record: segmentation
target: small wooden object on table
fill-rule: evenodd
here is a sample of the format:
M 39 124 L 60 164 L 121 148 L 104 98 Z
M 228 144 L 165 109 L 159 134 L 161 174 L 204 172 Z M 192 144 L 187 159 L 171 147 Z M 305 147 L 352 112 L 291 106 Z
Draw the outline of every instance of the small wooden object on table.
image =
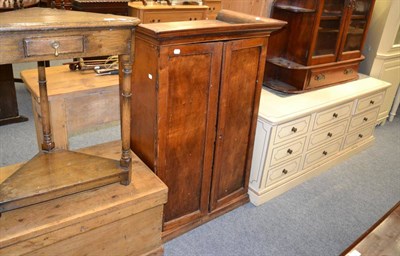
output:
M 187 21 L 202 20 L 206 19 L 208 7 L 207 6 L 191 5 L 164 5 L 155 3 L 151 4 L 145 5 L 141 2 L 131 2 L 128 4 L 129 8 L 129 16 L 136 17 L 140 19 L 142 23 L 157 23 L 162 22 L 183 21 Z
M 136 155 L 132 154 L 133 182 L 128 186 L 122 186 L 118 184 L 113 184 L 40 203 L 3 213 L 0 219 L 0 255 L 91 255 L 95 256 L 120 255 L 162 255 L 161 233 L 163 204 L 167 201 L 167 188 L 157 177 Z M 83 153 L 118 160 L 120 152 L 121 143 L 118 141 L 79 150 Z M 21 164 L 0 168 L 0 182 L 14 173 Z
M 342 0 L 338 1 L 326 0 L 314 0 L 298 1 L 278 0 L 273 3 L 271 17 L 287 21 L 289 25 L 271 36 L 269 46 L 264 81 L 264 85 L 276 90 L 291 93 L 299 93 L 348 81 L 358 79 L 358 65 L 364 58 L 361 53 L 370 21 L 375 0 Z
M 130 101 L 131 93 L 130 86 L 132 52 L 129 50 L 134 47 L 133 42 L 133 31 L 140 20 L 123 16 L 86 13 L 44 8 L 32 8 L 0 13 L 0 64 L 38 61 L 38 74 L 43 135 L 42 151 L 22 166 L 12 175 L 0 183 L 0 213 L 78 192 L 117 182 L 128 185 L 131 179 L 130 132 Z M 122 152 L 120 161 L 113 160 L 66 150 L 54 150 L 55 146 L 52 138 L 51 123 L 45 66 L 45 60 L 62 59 L 68 59 L 76 57 L 100 56 L 119 55 L 120 71 Z M 80 113 L 85 116 L 92 113 Z
M 216 20 L 209 20 L 147 24 L 139 25 L 137 31 L 132 87 L 134 92 L 132 103 L 132 130 L 131 143 L 133 151 L 166 183 L 169 189 L 168 202 L 165 207 L 163 236 L 167 240 L 241 205 L 248 202 L 248 182 L 260 94 L 261 90 L 268 38 L 271 32 L 282 27 L 286 23 L 278 20 L 260 18 L 222 9 Z
M 97 76 L 92 70 L 84 71 L 70 71 L 67 65 L 46 68 L 46 75 L 48 83 L 52 85 L 47 90 L 49 103 L 51 120 L 52 134 L 56 149 L 69 149 L 69 137 L 78 133 L 88 131 L 98 127 L 114 124 L 120 120 L 119 109 L 119 99 L 118 76 L 114 75 L 104 76 Z M 42 131 L 42 112 L 40 106 L 40 94 L 39 85 L 37 84 L 38 76 L 37 70 L 25 70 L 21 72 L 21 77 L 31 94 L 33 113 L 38 143 L 39 149 L 43 138 Z M 90 115 L 84 115 L 85 112 L 90 113 Z

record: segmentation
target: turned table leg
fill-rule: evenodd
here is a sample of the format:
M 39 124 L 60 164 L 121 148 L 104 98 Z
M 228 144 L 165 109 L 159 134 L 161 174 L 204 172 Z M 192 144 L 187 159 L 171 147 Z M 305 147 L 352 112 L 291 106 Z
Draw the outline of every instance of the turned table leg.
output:
M 120 162 L 121 166 L 126 168 L 129 174 L 127 180 L 120 183 L 127 185 L 131 182 L 131 166 L 130 143 L 130 131 L 131 109 L 131 80 L 132 66 L 131 59 L 129 55 L 120 55 L 119 58 L 120 72 L 120 102 L 121 110 L 120 112 L 121 124 L 122 153 Z
M 42 150 L 49 151 L 51 151 L 54 147 L 54 142 L 52 141 L 50 121 L 50 117 L 49 102 L 47 92 L 47 85 L 45 69 L 46 65 L 45 66 L 45 61 L 39 61 L 38 64 L 38 73 L 40 100 L 40 105 L 42 116 L 42 125 L 43 135 Z

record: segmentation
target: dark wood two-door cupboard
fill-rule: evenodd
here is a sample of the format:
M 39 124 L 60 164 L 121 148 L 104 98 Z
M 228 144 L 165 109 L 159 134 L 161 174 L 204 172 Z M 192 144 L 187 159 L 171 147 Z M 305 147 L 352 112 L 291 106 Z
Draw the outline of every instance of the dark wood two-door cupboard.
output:
M 165 182 L 169 189 L 168 201 L 164 209 L 163 237 L 167 240 L 248 201 L 247 189 L 259 101 L 265 64 L 267 40 L 271 31 L 281 28 L 286 23 L 276 20 L 259 18 L 230 11 L 222 10 L 218 15 L 217 20 L 207 20 L 187 22 L 176 22 L 152 24 L 141 24 L 138 28 L 135 40 L 135 57 L 132 80 L 132 98 L 131 149 Z

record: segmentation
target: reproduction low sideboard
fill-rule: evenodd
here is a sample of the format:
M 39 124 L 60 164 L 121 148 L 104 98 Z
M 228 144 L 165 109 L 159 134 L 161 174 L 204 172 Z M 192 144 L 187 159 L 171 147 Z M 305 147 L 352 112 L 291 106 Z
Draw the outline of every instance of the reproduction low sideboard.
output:
M 312 177 L 370 146 L 374 140 L 374 132 L 380 107 L 385 95 L 386 90 L 390 85 L 389 83 L 359 74 L 361 79 L 332 87 L 296 95 L 290 95 L 276 92 L 270 89 L 263 89 L 261 97 L 250 179 L 249 190 L 250 199 L 253 204 L 259 205 L 277 196 Z

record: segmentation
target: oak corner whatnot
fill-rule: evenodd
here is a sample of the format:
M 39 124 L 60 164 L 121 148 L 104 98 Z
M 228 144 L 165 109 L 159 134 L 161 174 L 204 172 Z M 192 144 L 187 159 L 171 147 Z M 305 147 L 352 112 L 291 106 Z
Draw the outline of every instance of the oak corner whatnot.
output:
M 12 175 L 0 184 L 0 213 L 59 197 L 113 183 L 119 182 L 128 186 L 130 181 L 132 164 L 129 148 L 130 98 L 131 48 L 133 44 L 134 27 L 139 23 L 138 19 L 122 16 L 76 12 L 55 9 L 41 8 L 30 8 L 0 13 L 0 36 L 1 40 L 0 55 L 0 64 L 37 61 L 40 101 L 43 134 L 42 151 L 21 167 Z M 51 119 L 48 100 L 45 61 L 57 59 L 67 59 L 75 57 L 87 57 L 100 55 L 119 55 L 120 68 L 121 112 L 122 140 L 122 152 L 120 160 L 107 159 L 64 150 L 56 150 L 52 136 Z M 24 183 L 23 179 L 29 179 L 29 185 Z M 103 162 L 99 167 L 98 162 Z

